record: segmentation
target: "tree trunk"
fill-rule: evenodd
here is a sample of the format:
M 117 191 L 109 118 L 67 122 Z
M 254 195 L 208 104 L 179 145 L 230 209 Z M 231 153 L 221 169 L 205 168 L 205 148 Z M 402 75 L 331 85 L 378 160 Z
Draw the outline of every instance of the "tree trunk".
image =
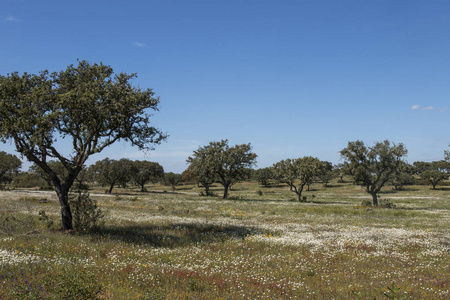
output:
M 298 201 L 301 202 L 306 202 L 304 201 L 303 201 L 302 197 L 302 193 L 304 186 L 305 185 L 300 185 L 298 188 L 294 186 L 294 191 L 297 195 L 298 197 Z
M 116 183 L 112 183 L 111 185 L 110 183 L 110 187 L 108 193 L 111 194 L 114 186 L 115 184 Z
M 223 199 L 227 199 L 228 198 L 228 194 L 229 184 L 224 184 L 223 187 L 224 185 L 224 190 Z
M 55 186 L 55 190 L 58 196 L 61 208 L 61 212 L 63 229 L 66 230 L 71 230 L 73 229 L 72 220 L 72 215 L 68 199 L 68 189 L 65 189 L 59 186 Z
M 206 184 L 204 185 L 206 196 L 209 196 L 210 194 L 209 188 L 210 188 L 208 184 Z
M 374 207 L 378 207 L 378 200 L 377 193 L 375 192 L 370 192 L 371 195 L 373 199 L 373 203 Z

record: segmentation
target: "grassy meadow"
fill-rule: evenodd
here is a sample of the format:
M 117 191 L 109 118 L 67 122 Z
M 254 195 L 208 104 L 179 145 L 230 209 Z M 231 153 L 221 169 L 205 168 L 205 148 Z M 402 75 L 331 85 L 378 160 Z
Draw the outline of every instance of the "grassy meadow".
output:
M 0 191 L 0 299 L 448 299 L 450 284 L 450 217 L 450 187 L 431 190 L 429 186 L 408 186 L 400 192 L 386 186 L 380 197 L 395 208 L 373 208 L 361 205 L 363 201 L 372 199 L 362 188 L 350 183 L 314 184 L 311 191 L 303 192 L 309 202 L 299 203 L 286 185 L 276 185 L 266 188 L 250 181 L 234 185 L 227 200 L 199 195 L 202 189 L 192 185 L 179 186 L 175 191 L 165 186 L 148 186 L 148 192 L 142 193 L 136 188 L 114 189 L 112 195 L 104 194 L 104 188 L 94 187 L 88 192 L 106 214 L 98 230 L 88 234 L 61 231 L 60 210 L 55 193 L 30 189 Z M 223 189 L 218 185 L 212 189 L 220 196 Z

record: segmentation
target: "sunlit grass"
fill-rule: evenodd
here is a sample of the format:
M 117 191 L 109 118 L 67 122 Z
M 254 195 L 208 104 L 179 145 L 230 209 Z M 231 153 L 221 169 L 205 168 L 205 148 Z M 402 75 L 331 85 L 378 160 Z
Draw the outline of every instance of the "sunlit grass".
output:
M 410 299 L 446 299 L 449 295 L 449 190 L 434 190 L 421 186 L 409 187 L 403 191 L 394 191 L 389 187 L 379 196 L 392 202 L 396 207 L 392 209 L 366 207 L 361 204 L 364 199 L 370 199 L 362 189 L 349 183 L 343 184 L 333 183 L 326 188 L 317 183 L 304 193 L 309 202 L 298 203 L 289 188 L 281 185 L 264 188 L 253 182 L 246 182 L 232 187 L 231 200 L 199 196 L 202 189 L 193 185 L 179 187 L 173 192 L 165 186 L 149 186 L 147 193 L 141 193 L 136 189 L 115 189 L 112 195 L 105 195 L 100 186 L 89 191 L 106 213 L 104 223 L 98 231 L 85 235 L 60 231 L 59 206 L 53 194 L 28 191 L 0 192 L 0 299 L 41 299 L 82 298 L 117 299 L 365 299 L 388 299 L 383 295 L 394 282 L 398 296 Z M 39 212 L 44 210 L 52 221 L 39 220 Z M 212 190 L 221 196 L 221 186 L 215 186 Z

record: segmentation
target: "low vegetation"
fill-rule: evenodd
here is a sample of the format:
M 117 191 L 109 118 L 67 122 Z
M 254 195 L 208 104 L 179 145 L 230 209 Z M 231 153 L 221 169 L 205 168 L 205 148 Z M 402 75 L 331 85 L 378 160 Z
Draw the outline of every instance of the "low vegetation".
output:
M 101 210 L 101 220 L 83 231 L 62 231 L 60 205 L 54 192 L 31 189 L 4 190 L 0 192 L 0 299 L 447 299 L 449 295 L 449 228 L 449 188 L 439 184 L 435 191 L 428 186 L 410 185 L 398 190 L 386 185 L 379 193 L 379 206 L 373 208 L 371 198 L 364 188 L 350 183 L 349 178 L 344 178 L 345 184 L 332 181 L 326 186 L 316 183 L 301 194 L 307 202 L 299 202 L 286 184 L 273 183 L 264 188 L 255 181 L 246 181 L 233 185 L 228 199 L 221 199 L 223 188 L 219 183 L 211 185 L 209 196 L 201 196 L 205 188 L 192 185 L 177 186 L 175 191 L 164 185 L 146 185 L 143 193 L 141 187 L 117 187 L 109 195 L 102 186 L 91 186 L 85 202 L 95 211 Z

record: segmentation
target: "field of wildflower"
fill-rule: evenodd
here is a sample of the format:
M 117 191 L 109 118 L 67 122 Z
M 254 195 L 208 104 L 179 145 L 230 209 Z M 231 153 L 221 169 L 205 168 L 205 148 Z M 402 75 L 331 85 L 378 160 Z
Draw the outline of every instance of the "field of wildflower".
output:
M 148 186 L 148 192 L 142 193 L 134 189 L 115 189 L 112 195 L 103 194 L 100 187 L 89 191 L 91 198 L 96 200 L 105 215 L 98 229 L 90 233 L 62 232 L 58 205 L 54 192 L 33 190 L 8 190 L 0 192 L 0 299 L 448 299 L 450 283 L 450 238 L 449 229 L 450 189 L 445 187 L 435 190 L 425 186 L 409 186 L 400 192 L 387 187 L 380 196 L 386 207 L 373 208 L 361 204 L 371 199 L 358 185 L 332 183 L 328 188 L 316 183 L 305 194 L 307 203 L 299 203 L 286 186 L 261 187 L 255 182 L 244 182 L 233 187 L 230 199 L 200 196 L 201 189 L 195 186 L 181 186 L 174 191 L 163 186 Z M 220 195 L 220 185 L 214 189 Z

